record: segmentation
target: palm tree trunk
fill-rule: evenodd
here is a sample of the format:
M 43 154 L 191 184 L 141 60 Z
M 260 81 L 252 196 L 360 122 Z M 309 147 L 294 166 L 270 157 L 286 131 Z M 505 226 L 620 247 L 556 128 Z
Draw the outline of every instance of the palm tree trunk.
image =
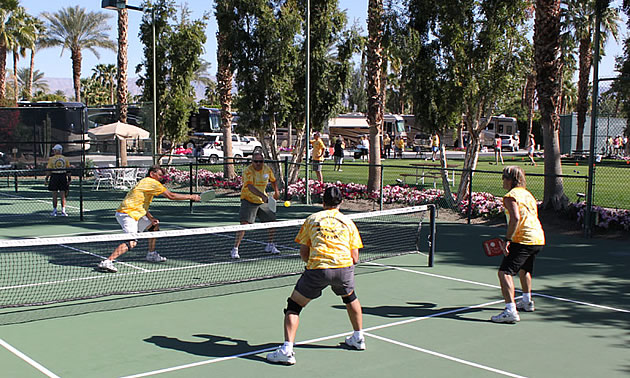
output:
M 30 60 L 29 71 L 29 75 L 26 88 L 26 99 L 30 101 L 32 97 L 32 87 L 33 83 L 34 67 L 34 61 L 35 49 L 31 49 Z
M 223 130 L 224 141 L 224 156 L 232 156 L 231 130 L 232 116 L 231 112 L 232 98 L 232 82 L 233 78 L 232 65 L 232 56 L 228 46 L 225 46 L 226 42 L 226 36 L 224 32 L 219 32 L 217 39 L 217 54 L 218 62 L 217 81 L 221 105 L 221 126 Z M 235 177 L 234 165 L 230 164 L 224 164 L 224 177 L 228 179 Z
M 383 20 L 383 0 L 369 0 L 368 7 L 368 36 L 367 59 L 367 84 L 368 106 L 367 119 L 370 132 L 370 148 L 369 153 L 370 161 L 369 173 L 367 186 L 368 194 L 380 190 L 381 182 L 380 136 L 382 131 L 384 106 L 383 101 L 383 91 L 381 85 L 382 64 L 383 60 L 382 56 Z
M 6 57 L 7 53 L 6 46 L 2 45 L 0 45 L 0 100 L 4 100 L 6 92 Z
M 17 67 L 17 62 L 18 60 L 17 49 L 13 51 L 13 78 L 14 96 L 14 100 L 17 105 L 19 93 L 18 92 L 18 88 Z
M 534 46 L 535 66 L 537 74 L 536 84 L 538 95 L 538 102 L 541 114 L 541 122 L 544 132 L 544 165 L 545 179 L 543 207 L 558 210 L 565 208 L 568 203 L 568 198 L 564 195 L 562 178 L 557 175 L 562 173 L 559 149 L 559 136 L 558 132 L 560 124 L 559 110 L 562 79 L 562 65 L 560 57 L 560 8 L 561 0 L 537 0 L 536 5 L 534 40 Z
M 592 63 L 591 41 L 590 32 L 588 38 L 584 38 L 580 39 L 579 52 L 579 73 L 578 88 L 577 115 L 577 131 L 576 150 L 580 151 L 583 150 L 583 137 L 588 105 L 588 92 L 590 71 Z
M 81 102 L 80 91 L 81 85 L 80 80 L 81 70 L 82 56 L 81 51 L 82 50 L 78 49 L 71 52 L 71 56 L 73 72 L 73 82 L 75 93 L 75 98 L 76 102 Z
M 127 123 L 128 107 L 127 70 L 128 62 L 128 13 L 127 9 L 118 9 L 118 44 L 117 67 L 117 103 L 119 107 L 119 121 Z M 113 91 L 113 82 L 111 90 Z M 113 101 L 113 94 L 112 96 L 112 103 Z

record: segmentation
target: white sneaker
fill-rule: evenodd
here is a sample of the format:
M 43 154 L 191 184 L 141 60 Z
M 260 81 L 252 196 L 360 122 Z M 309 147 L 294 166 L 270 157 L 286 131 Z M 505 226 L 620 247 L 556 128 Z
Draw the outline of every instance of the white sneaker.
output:
M 266 247 L 265 248 L 265 252 L 267 252 L 273 254 L 280 254 L 280 251 L 276 248 L 275 243 L 267 243 Z
M 146 256 L 146 260 L 150 262 L 164 262 L 167 260 L 166 258 L 161 256 L 155 251 L 151 252 L 148 252 Z
M 54 217 L 55 216 L 57 216 L 57 209 L 55 208 L 51 213 L 50 215 Z
M 355 338 L 354 335 L 347 337 L 345 340 L 345 344 L 355 349 L 360 350 L 364 350 L 366 349 L 365 340 L 364 338 L 361 339 Z
M 287 354 L 284 353 L 280 347 L 273 352 L 267 354 L 266 359 L 270 362 L 283 364 L 288 365 L 292 365 L 296 363 L 295 354 L 294 352 Z
M 516 311 L 512 312 L 507 310 L 508 309 L 504 309 L 500 314 L 491 317 L 491 321 L 497 323 L 508 323 L 513 324 L 519 321 L 520 321 L 520 317 Z
M 240 257 L 238 252 L 238 248 L 236 247 L 234 247 L 231 251 L 231 258 L 234 259 L 239 259 Z
M 67 217 L 68 215 L 63 209 L 58 215 L 63 217 Z
M 113 273 L 115 273 L 117 272 L 117 268 L 116 268 L 111 260 L 107 259 L 105 260 L 103 260 L 98 264 L 98 268 L 105 271 Z
M 520 300 L 516 302 L 516 307 L 518 311 L 531 312 L 535 311 L 534 301 L 532 300 L 528 302 L 524 302 L 523 300 Z

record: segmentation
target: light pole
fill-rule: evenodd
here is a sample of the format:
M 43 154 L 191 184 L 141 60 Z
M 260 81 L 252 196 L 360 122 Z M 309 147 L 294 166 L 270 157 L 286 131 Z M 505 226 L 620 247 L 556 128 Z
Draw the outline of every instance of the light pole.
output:
M 153 149 L 152 154 L 153 164 L 157 163 L 158 150 L 157 131 L 157 105 L 156 72 L 156 46 L 155 13 L 153 8 L 145 8 L 126 4 L 126 0 L 102 0 L 101 8 L 112 10 L 127 9 L 135 10 L 144 12 L 149 11 L 151 12 L 152 20 L 152 54 L 153 62 L 152 67 L 153 75 L 153 94 L 152 92 L 153 104 L 152 108 L 153 116 Z

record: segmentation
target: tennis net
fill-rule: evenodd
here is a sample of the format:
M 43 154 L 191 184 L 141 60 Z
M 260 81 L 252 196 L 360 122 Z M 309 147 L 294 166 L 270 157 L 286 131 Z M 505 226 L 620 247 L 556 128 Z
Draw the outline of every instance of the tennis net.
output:
M 106 296 L 168 291 L 219 285 L 272 278 L 301 273 L 305 267 L 299 256 L 299 246 L 294 240 L 304 220 L 292 220 L 268 223 L 150 232 L 131 234 L 119 234 L 11 240 L 0 241 L 0 308 L 47 304 Z M 360 262 L 409 253 L 426 253 L 429 267 L 433 265 L 433 252 L 435 248 L 435 208 L 432 204 L 348 215 L 358 227 L 364 246 L 360 251 Z M 97 270 L 97 264 L 109 255 L 122 242 L 135 239 L 139 242 L 136 247 L 120 257 L 116 263 L 118 273 L 105 273 Z M 159 264 L 146 261 L 148 239 L 156 239 L 157 251 L 169 260 Z M 247 231 L 239 248 L 240 259 L 232 259 L 230 254 L 237 231 Z M 280 254 L 273 254 L 264 251 L 271 232 Z

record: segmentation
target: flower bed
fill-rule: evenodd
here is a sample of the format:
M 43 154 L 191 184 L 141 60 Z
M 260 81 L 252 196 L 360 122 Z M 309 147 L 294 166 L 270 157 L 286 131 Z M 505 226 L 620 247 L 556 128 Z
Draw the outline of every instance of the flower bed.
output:
M 595 227 L 603 229 L 622 229 L 627 231 L 630 230 L 630 210 L 605 208 L 597 206 L 592 206 L 592 212 L 596 218 Z M 577 222 L 582 225 L 584 224 L 584 218 L 586 207 L 586 202 L 581 202 L 577 203 L 569 203 L 569 211 L 577 218 Z

